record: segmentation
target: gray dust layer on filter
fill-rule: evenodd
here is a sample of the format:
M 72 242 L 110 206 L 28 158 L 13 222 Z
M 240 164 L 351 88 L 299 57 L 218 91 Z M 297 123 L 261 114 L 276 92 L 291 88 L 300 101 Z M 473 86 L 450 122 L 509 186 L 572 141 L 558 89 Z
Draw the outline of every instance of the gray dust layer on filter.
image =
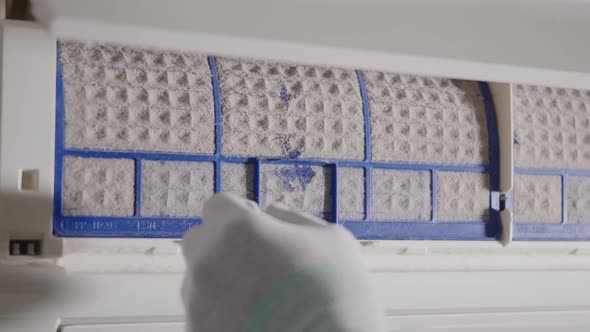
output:
M 206 57 L 197 54 L 68 41 L 61 43 L 60 59 L 62 64 L 65 95 L 65 143 L 67 148 L 121 151 L 145 151 L 213 154 L 214 150 L 214 116 L 211 77 Z M 217 58 L 222 98 L 223 153 L 229 155 L 290 158 L 363 159 L 365 154 L 364 115 L 357 74 L 352 70 L 283 64 L 263 61 Z M 476 83 L 472 82 L 373 72 L 365 72 L 372 132 L 372 154 L 375 161 L 457 164 L 481 164 L 487 162 L 487 135 L 482 99 Z M 213 192 L 213 171 L 210 163 L 144 161 L 142 181 L 142 216 L 198 217 L 202 201 Z M 430 180 L 424 171 L 374 171 L 372 206 L 374 220 L 428 220 L 432 207 L 429 190 Z M 261 193 L 264 203 L 276 201 L 317 214 L 328 214 L 332 197 L 325 169 L 314 167 L 315 176 L 305 187 L 285 190 L 284 179 L 274 170 L 264 174 Z M 364 175 L 362 169 L 341 168 L 338 179 L 341 218 L 360 219 L 364 217 Z M 254 198 L 253 165 L 223 163 L 222 168 L 222 190 L 248 198 Z M 476 180 L 475 198 L 467 199 L 467 205 L 455 206 L 458 201 L 451 193 L 439 195 L 439 216 L 443 219 L 486 217 L 479 209 L 484 183 Z M 118 206 L 100 213 L 92 208 L 69 209 L 75 213 L 133 215 L 133 203 L 126 196 Z M 389 178 L 397 178 L 402 184 L 383 185 Z M 126 166 L 128 177 L 133 180 L 133 169 Z M 438 187 L 443 193 L 445 186 L 444 178 Z M 447 198 L 451 203 L 452 209 L 445 210 Z M 460 210 L 454 218 L 447 216 Z
M 367 90 L 371 122 L 371 146 L 373 160 L 388 162 L 401 162 L 480 165 L 488 163 L 488 138 L 484 103 L 477 82 L 418 76 L 414 75 L 368 71 L 364 73 Z
M 361 160 L 364 155 L 364 138 L 363 111 L 357 76 L 354 70 L 293 65 L 253 60 L 241 60 L 226 58 L 217 58 L 222 100 L 223 124 L 223 153 L 230 155 L 290 158 L 328 158 Z
M 361 168 L 347 168 L 343 167 L 338 169 L 338 205 L 339 209 L 338 214 L 339 219 L 346 220 L 363 220 L 365 213 L 364 205 L 365 197 L 365 187 L 364 170 Z
M 319 217 L 329 218 L 331 212 L 331 205 L 332 199 L 330 178 L 331 180 L 331 169 L 318 166 L 298 166 L 276 165 L 264 165 L 261 171 L 260 196 L 261 202 L 261 206 L 267 206 L 274 202 L 283 204 L 291 208 L 307 212 Z
M 438 221 L 489 221 L 490 195 L 490 190 L 489 175 L 484 173 L 443 172 L 439 170 L 438 175 Z
M 514 116 L 514 146 L 515 166 L 520 167 L 571 169 L 590 169 L 590 91 L 526 85 L 514 85 L 512 89 Z
M 590 91 L 584 90 L 518 84 L 512 87 L 514 118 L 514 158 L 516 167 L 555 169 L 590 169 Z M 561 180 L 559 176 L 516 175 L 515 180 L 515 222 L 560 223 L 562 211 Z M 586 197 L 589 192 L 586 177 L 569 176 L 567 182 L 567 223 L 590 223 L 590 205 Z
M 561 176 L 532 175 L 516 174 L 514 180 L 514 218 L 515 222 L 545 223 L 561 223 Z
M 129 159 L 109 159 L 69 157 L 64 157 L 63 166 L 62 213 L 66 216 L 114 216 L 121 217 L 132 216 L 134 212 L 134 178 L 135 174 L 134 161 Z
M 142 161 L 142 216 L 155 217 L 159 216 L 174 217 L 201 217 L 203 204 L 214 192 L 214 170 L 213 163 L 209 162 L 158 161 Z
M 254 164 L 228 163 L 223 163 L 221 167 L 222 177 L 222 191 L 224 192 L 231 193 L 246 199 L 254 200 Z
M 583 224 L 590 223 L 590 177 L 574 176 L 568 176 L 567 181 L 567 199 L 568 207 L 567 224 Z
M 60 60 L 62 65 L 65 105 L 65 144 L 66 148 L 124 151 L 148 151 L 213 154 L 214 150 L 214 113 L 211 77 L 206 56 L 192 53 L 136 48 L 121 46 L 70 41 L 60 41 Z
M 372 183 L 371 216 L 371 220 L 382 221 L 429 221 L 431 216 L 430 179 L 430 172 L 426 171 L 414 171 L 379 169 L 373 169 L 371 179 Z

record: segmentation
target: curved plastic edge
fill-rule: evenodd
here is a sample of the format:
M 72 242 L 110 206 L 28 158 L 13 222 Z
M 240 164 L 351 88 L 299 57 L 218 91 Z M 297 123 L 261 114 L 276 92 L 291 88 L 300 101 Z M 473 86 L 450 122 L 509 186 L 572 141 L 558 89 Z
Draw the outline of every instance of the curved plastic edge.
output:
M 501 170 L 500 169 L 500 144 L 496 109 L 490 87 L 487 82 L 479 82 L 479 86 L 483 99 L 488 135 L 488 149 L 490 189 L 489 216 L 490 216 L 488 236 L 494 237 L 498 240 L 502 240 L 503 236 L 502 225 L 500 213 L 501 204 L 500 203 L 500 195 L 499 191 Z
M 513 124 L 511 84 L 490 82 L 488 83 L 495 109 L 497 124 L 499 155 L 499 177 L 500 205 L 500 213 L 501 233 L 498 240 L 502 245 L 507 246 L 512 242 L 513 234 L 513 218 L 510 204 L 505 204 L 505 200 L 510 194 L 513 188 L 514 178 L 513 151 Z
M 505 83 L 489 83 L 489 85 L 496 113 L 499 144 L 499 165 L 500 171 L 499 188 L 500 192 L 505 193 L 510 192 L 513 187 L 513 120 L 511 100 L 511 84 Z

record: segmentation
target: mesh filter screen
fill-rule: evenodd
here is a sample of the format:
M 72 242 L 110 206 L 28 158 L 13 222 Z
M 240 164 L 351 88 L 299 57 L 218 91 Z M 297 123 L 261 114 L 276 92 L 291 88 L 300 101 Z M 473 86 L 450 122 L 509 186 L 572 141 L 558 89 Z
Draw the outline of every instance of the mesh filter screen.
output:
M 176 237 L 200 221 L 202 202 L 215 192 L 226 191 L 257 201 L 262 205 L 279 202 L 343 225 L 361 238 L 416 239 L 487 239 L 498 235 L 493 212 L 499 208 L 492 198 L 498 175 L 497 135 L 494 110 L 486 83 L 334 68 L 297 65 L 257 60 L 209 57 L 195 53 L 69 41 L 61 41 L 58 54 L 55 219 L 55 233 L 66 236 Z M 99 182 L 96 178 L 99 171 L 119 180 L 115 183 Z M 89 200 L 101 190 L 105 190 L 105 200 Z
M 567 191 L 568 213 L 567 219 L 570 224 L 590 224 L 590 177 L 575 176 L 567 177 Z
M 530 175 L 518 174 L 515 180 L 515 195 L 517 198 L 515 201 L 515 222 L 561 223 L 561 180 L 559 176 L 548 176 Z
M 163 216 L 180 217 L 196 217 L 201 216 L 201 210 L 203 202 L 214 193 L 213 164 L 209 162 L 159 161 L 150 161 L 142 161 L 141 215 L 148 217 L 159 217 Z
M 590 211 L 588 203 L 590 192 L 588 185 L 590 173 L 590 91 L 527 85 L 514 85 L 512 89 L 514 118 L 514 153 L 515 167 L 514 218 L 517 223 L 514 236 L 518 239 L 590 239 L 590 230 L 582 225 L 590 223 Z M 543 224 L 543 227 L 533 226 Z
M 372 169 L 372 203 L 371 207 L 373 220 L 406 220 L 427 221 L 431 220 L 431 212 L 430 175 L 428 171 L 408 171 L 385 169 Z
M 61 61 L 63 74 L 65 113 L 65 147 L 78 149 L 152 151 L 213 154 L 214 150 L 214 126 L 213 99 L 209 68 L 206 56 L 168 51 L 137 49 L 99 44 L 70 42 L 61 44 Z
M 134 161 L 130 159 L 113 159 L 68 157 L 64 157 L 63 200 L 63 214 L 71 216 L 132 216 L 134 211 Z
M 219 58 L 217 64 L 222 100 L 223 124 L 223 153 L 228 155 L 287 158 L 311 158 L 362 159 L 364 152 L 364 132 L 362 103 L 356 73 L 351 70 L 275 64 L 261 61 L 247 61 Z
M 489 177 L 484 174 L 465 174 L 454 172 L 438 172 L 438 193 L 439 197 L 438 212 L 438 218 L 445 221 L 460 220 L 489 220 L 489 190 Z
M 483 100 L 477 82 L 434 78 L 391 73 L 366 72 L 365 79 L 371 114 L 372 153 L 374 160 L 385 161 L 404 161 L 421 163 L 464 164 L 484 164 L 488 162 L 487 133 Z

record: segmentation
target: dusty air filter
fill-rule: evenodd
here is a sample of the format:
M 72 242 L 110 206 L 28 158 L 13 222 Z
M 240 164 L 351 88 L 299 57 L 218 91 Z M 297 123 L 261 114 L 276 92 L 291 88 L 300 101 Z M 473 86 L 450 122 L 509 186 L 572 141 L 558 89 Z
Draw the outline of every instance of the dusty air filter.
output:
M 516 227 L 514 235 L 515 239 L 528 240 L 545 240 L 550 239 L 573 240 L 590 238 L 590 228 L 582 224 L 590 224 L 590 91 L 521 85 L 514 85 L 512 89 L 515 133 L 514 146 L 515 171 L 513 204 Z
M 191 226 L 200 222 L 202 203 L 215 192 L 232 192 L 265 205 L 277 201 L 343 225 L 360 238 L 385 239 L 489 239 L 498 236 L 498 140 L 494 110 L 486 83 L 347 69 L 317 67 L 207 56 L 190 53 L 68 41 L 62 41 L 59 48 L 58 61 L 57 129 L 54 220 L 56 233 L 63 236 L 125 237 L 178 237 Z M 548 178 L 548 185 L 554 185 L 553 178 Z

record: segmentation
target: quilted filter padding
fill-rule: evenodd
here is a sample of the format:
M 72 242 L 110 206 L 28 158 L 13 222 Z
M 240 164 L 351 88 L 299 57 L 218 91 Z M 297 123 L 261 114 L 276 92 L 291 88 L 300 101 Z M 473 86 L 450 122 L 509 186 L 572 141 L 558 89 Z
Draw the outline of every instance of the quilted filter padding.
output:
M 567 190 L 568 214 L 567 219 L 570 224 L 590 224 L 590 177 L 572 176 L 567 178 Z
M 514 102 L 513 100 L 516 143 L 514 147 L 515 163 L 517 167 L 556 168 L 575 169 L 590 169 L 590 91 L 586 91 L 536 86 L 516 85 L 513 89 Z
M 343 225 L 362 238 L 484 239 L 495 236 L 488 225 L 491 219 L 491 174 L 497 174 L 497 161 L 489 142 L 496 142 L 493 108 L 485 84 L 468 81 L 283 63 L 268 61 L 207 56 L 185 52 L 62 40 L 59 47 L 57 113 L 55 219 L 56 233 L 67 236 L 93 236 L 178 237 L 189 227 L 200 222 L 202 203 L 215 192 L 229 192 L 255 201 L 264 206 L 276 201 Z M 99 182 L 98 170 L 112 175 L 117 182 Z M 103 190 L 106 200 L 88 200 Z
M 372 217 L 375 220 L 404 220 L 427 221 L 431 220 L 431 213 L 430 172 L 426 171 L 408 171 L 385 169 L 372 169 L 372 197 L 371 201 Z
M 140 49 L 100 44 L 89 44 L 74 42 L 61 43 L 61 58 L 65 98 L 65 146 L 69 148 L 120 151 L 153 151 L 195 153 L 214 153 L 214 122 L 212 89 L 208 64 L 205 56 L 177 52 Z
M 63 197 L 63 214 L 73 216 L 132 216 L 134 212 L 134 182 L 135 174 L 134 161 L 130 159 L 114 159 L 92 158 L 64 157 Z
M 403 161 L 421 163 L 466 164 L 483 164 L 488 162 L 487 135 L 484 107 L 478 84 L 470 81 L 452 80 L 391 73 L 366 72 L 365 79 L 371 113 L 372 145 L 373 159 L 381 161 Z
M 214 193 L 214 167 L 212 163 L 206 162 L 162 161 L 142 161 L 142 208 L 141 215 L 148 217 L 161 216 L 184 217 L 196 217 L 201 216 L 201 210 L 203 202 Z
M 515 165 L 514 220 L 524 225 L 516 228 L 516 237 L 526 239 L 546 239 L 551 233 L 560 239 L 590 239 L 590 228 L 574 227 L 570 224 L 590 224 L 590 209 L 588 203 L 590 193 L 588 185 L 590 178 L 590 91 L 530 85 L 514 85 L 512 89 L 514 117 L 514 155 Z M 551 229 L 529 227 L 525 224 L 553 224 Z
M 363 112 L 357 77 L 353 70 L 287 65 L 258 61 L 248 61 L 220 58 L 217 63 L 222 94 L 223 128 L 223 153 L 228 155 L 287 158 L 309 158 L 362 159 L 364 148 Z

